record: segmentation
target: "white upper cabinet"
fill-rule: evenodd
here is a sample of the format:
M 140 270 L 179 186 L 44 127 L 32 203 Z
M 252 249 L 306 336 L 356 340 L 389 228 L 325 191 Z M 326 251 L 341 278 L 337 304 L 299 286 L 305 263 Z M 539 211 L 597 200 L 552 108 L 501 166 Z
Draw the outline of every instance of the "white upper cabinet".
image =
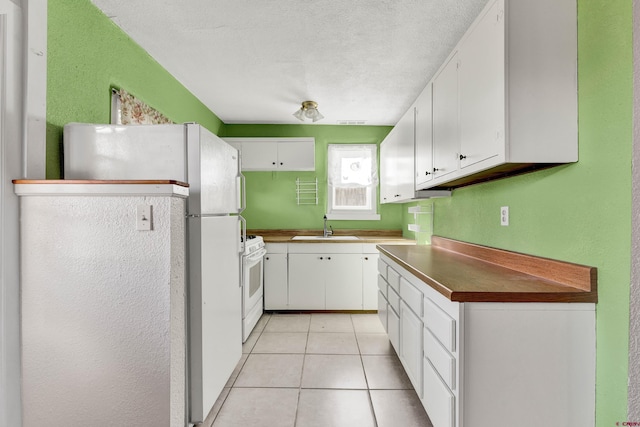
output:
M 396 132 L 392 129 L 380 146 L 380 204 L 392 203 L 395 199 L 397 184 L 395 172 L 395 163 L 397 147 L 397 143 L 394 142 Z
M 415 141 L 414 130 L 415 123 L 414 108 L 413 106 L 403 116 L 396 125 L 397 133 L 397 137 L 396 141 L 397 147 L 395 164 L 396 162 L 397 192 L 397 198 L 403 200 L 408 200 L 415 197 L 414 172 L 414 145 Z
M 429 83 L 417 100 L 415 106 L 415 179 L 416 189 L 427 184 L 433 177 L 433 127 L 432 104 L 432 83 Z
M 462 45 L 459 52 L 458 82 L 459 86 L 459 108 L 460 166 L 462 169 L 496 156 L 496 161 L 505 162 L 505 87 L 504 18 L 499 9 L 499 5 L 496 1 L 483 16 L 481 16 L 471 34 Z
M 315 171 L 315 138 L 224 138 L 225 141 L 236 148 L 241 152 L 242 160 L 242 171 Z
M 577 9 L 575 0 L 494 0 L 489 2 L 432 80 L 433 147 L 431 154 L 420 136 L 416 145 L 417 189 L 451 188 L 534 168 L 578 161 L 577 112 Z M 433 164 L 433 178 L 425 174 L 424 165 L 429 163 L 431 157 Z M 419 106 L 417 128 L 419 136 L 422 119 Z
M 458 124 L 458 66 L 457 53 L 454 53 L 444 67 L 436 76 L 433 82 L 433 168 L 434 180 L 438 180 L 457 172 L 459 163 L 458 156 L 459 139 Z
M 381 166 L 380 176 L 381 188 L 381 203 L 403 202 L 415 198 L 414 163 L 414 148 L 415 144 L 414 133 L 414 109 L 412 106 L 403 116 L 381 144 L 380 162 Z

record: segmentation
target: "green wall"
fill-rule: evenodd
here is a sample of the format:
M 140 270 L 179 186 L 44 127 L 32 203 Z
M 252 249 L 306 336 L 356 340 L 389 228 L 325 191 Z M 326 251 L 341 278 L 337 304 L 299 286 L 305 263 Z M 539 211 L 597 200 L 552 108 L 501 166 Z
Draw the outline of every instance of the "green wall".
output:
M 579 36 L 579 162 L 543 171 L 454 190 L 452 198 L 435 200 L 435 234 L 485 245 L 598 267 L 599 302 L 597 306 L 597 426 L 609 427 L 626 421 L 630 271 L 632 114 L 632 0 L 579 0 L 578 32 Z M 510 206 L 510 226 L 500 227 L 499 212 L 500 206 Z M 405 224 L 412 218 L 405 214 Z
M 247 208 L 243 215 L 247 220 L 248 227 L 256 229 L 323 229 L 323 217 L 326 211 L 327 183 L 327 144 L 332 143 L 356 143 L 379 144 L 390 131 L 391 127 L 372 126 L 301 125 L 225 125 L 221 135 L 232 137 L 250 137 L 254 136 L 271 137 L 315 137 L 316 172 L 245 172 L 247 189 Z M 383 205 L 379 207 L 380 221 L 329 221 L 334 229 L 400 229 L 402 221 L 401 205 Z M 296 178 L 307 179 L 318 178 L 318 205 L 296 205 Z
M 217 134 L 222 124 L 219 118 L 206 107 L 88 0 L 49 0 L 48 5 L 47 124 L 47 179 L 60 178 L 62 128 L 67 122 L 110 123 L 111 87 L 122 88 L 158 110 L 175 122 L 198 122 Z

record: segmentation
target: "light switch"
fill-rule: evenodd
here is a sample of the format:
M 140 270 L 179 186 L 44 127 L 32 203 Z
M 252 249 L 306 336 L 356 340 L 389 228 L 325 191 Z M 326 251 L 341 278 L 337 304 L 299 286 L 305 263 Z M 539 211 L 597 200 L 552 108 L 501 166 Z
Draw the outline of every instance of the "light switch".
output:
M 138 231 L 148 231 L 152 230 L 152 205 L 141 204 L 136 207 L 137 209 L 136 226 Z

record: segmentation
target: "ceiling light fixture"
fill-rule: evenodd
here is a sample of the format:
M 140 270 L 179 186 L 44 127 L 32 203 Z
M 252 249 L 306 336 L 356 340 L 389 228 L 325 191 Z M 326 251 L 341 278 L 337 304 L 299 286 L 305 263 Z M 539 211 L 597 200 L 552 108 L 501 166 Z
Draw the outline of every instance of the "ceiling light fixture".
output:
M 317 110 L 318 104 L 313 101 L 303 101 L 300 109 L 292 115 L 302 121 L 304 121 L 305 117 L 310 119 L 314 122 L 319 121 L 325 117 Z

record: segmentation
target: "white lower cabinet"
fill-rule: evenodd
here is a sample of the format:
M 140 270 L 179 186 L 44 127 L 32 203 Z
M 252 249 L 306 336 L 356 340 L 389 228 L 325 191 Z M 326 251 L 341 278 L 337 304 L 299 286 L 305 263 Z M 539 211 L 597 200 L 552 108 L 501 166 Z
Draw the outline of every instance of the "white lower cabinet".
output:
M 387 332 L 390 341 L 397 354 L 399 352 L 400 340 L 400 320 L 399 315 L 393 308 L 389 303 L 388 307 L 387 318 Z
M 442 380 L 429 360 L 425 358 L 422 361 L 424 369 L 424 393 L 423 404 L 434 427 L 455 427 L 455 397 L 453 393 Z
M 266 244 L 267 253 L 264 260 L 264 309 L 271 310 L 288 309 L 288 304 L 287 251 L 286 244 Z
M 382 321 L 386 320 L 387 333 L 434 427 L 489 427 L 514 425 L 529 427 L 549 426 L 558 427 L 595 426 L 595 303 L 554 303 L 452 302 L 385 255 L 381 255 L 379 265 L 379 312 Z
M 291 308 L 307 310 L 316 309 L 322 310 L 325 309 L 325 274 L 328 268 L 327 263 L 325 260 L 326 255 L 314 254 L 289 254 L 289 300 Z
M 386 332 L 388 332 L 388 303 L 382 291 L 378 291 L 378 316 Z
M 421 399 L 423 396 L 423 380 L 422 376 L 423 354 L 423 321 L 402 301 L 400 305 L 400 343 L 399 358 L 416 392 Z
M 345 310 L 362 309 L 363 293 L 362 288 L 363 280 L 362 269 L 357 267 L 362 263 L 362 254 L 333 254 L 326 257 L 324 261 L 323 270 L 325 282 L 325 310 Z
M 369 310 L 376 309 L 378 304 L 377 291 L 377 281 L 371 270 L 376 269 L 378 254 L 363 254 L 363 244 L 341 243 L 297 243 L 288 245 L 288 310 Z M 366 299 L 367 309 L 362 305 Z M 265 277 L 269 274 L 265 269 Z
M 362 310 L 378 310 L 378 285 L 377 281 L 378 275 L 378 268 L 377 266 L 379 257 L 379 253 L 368 253 L 365 251 L 362 256 L 362 283 L 363 287 L 362 302 Z M 371 245 L 375 249 L 375 245 Z

